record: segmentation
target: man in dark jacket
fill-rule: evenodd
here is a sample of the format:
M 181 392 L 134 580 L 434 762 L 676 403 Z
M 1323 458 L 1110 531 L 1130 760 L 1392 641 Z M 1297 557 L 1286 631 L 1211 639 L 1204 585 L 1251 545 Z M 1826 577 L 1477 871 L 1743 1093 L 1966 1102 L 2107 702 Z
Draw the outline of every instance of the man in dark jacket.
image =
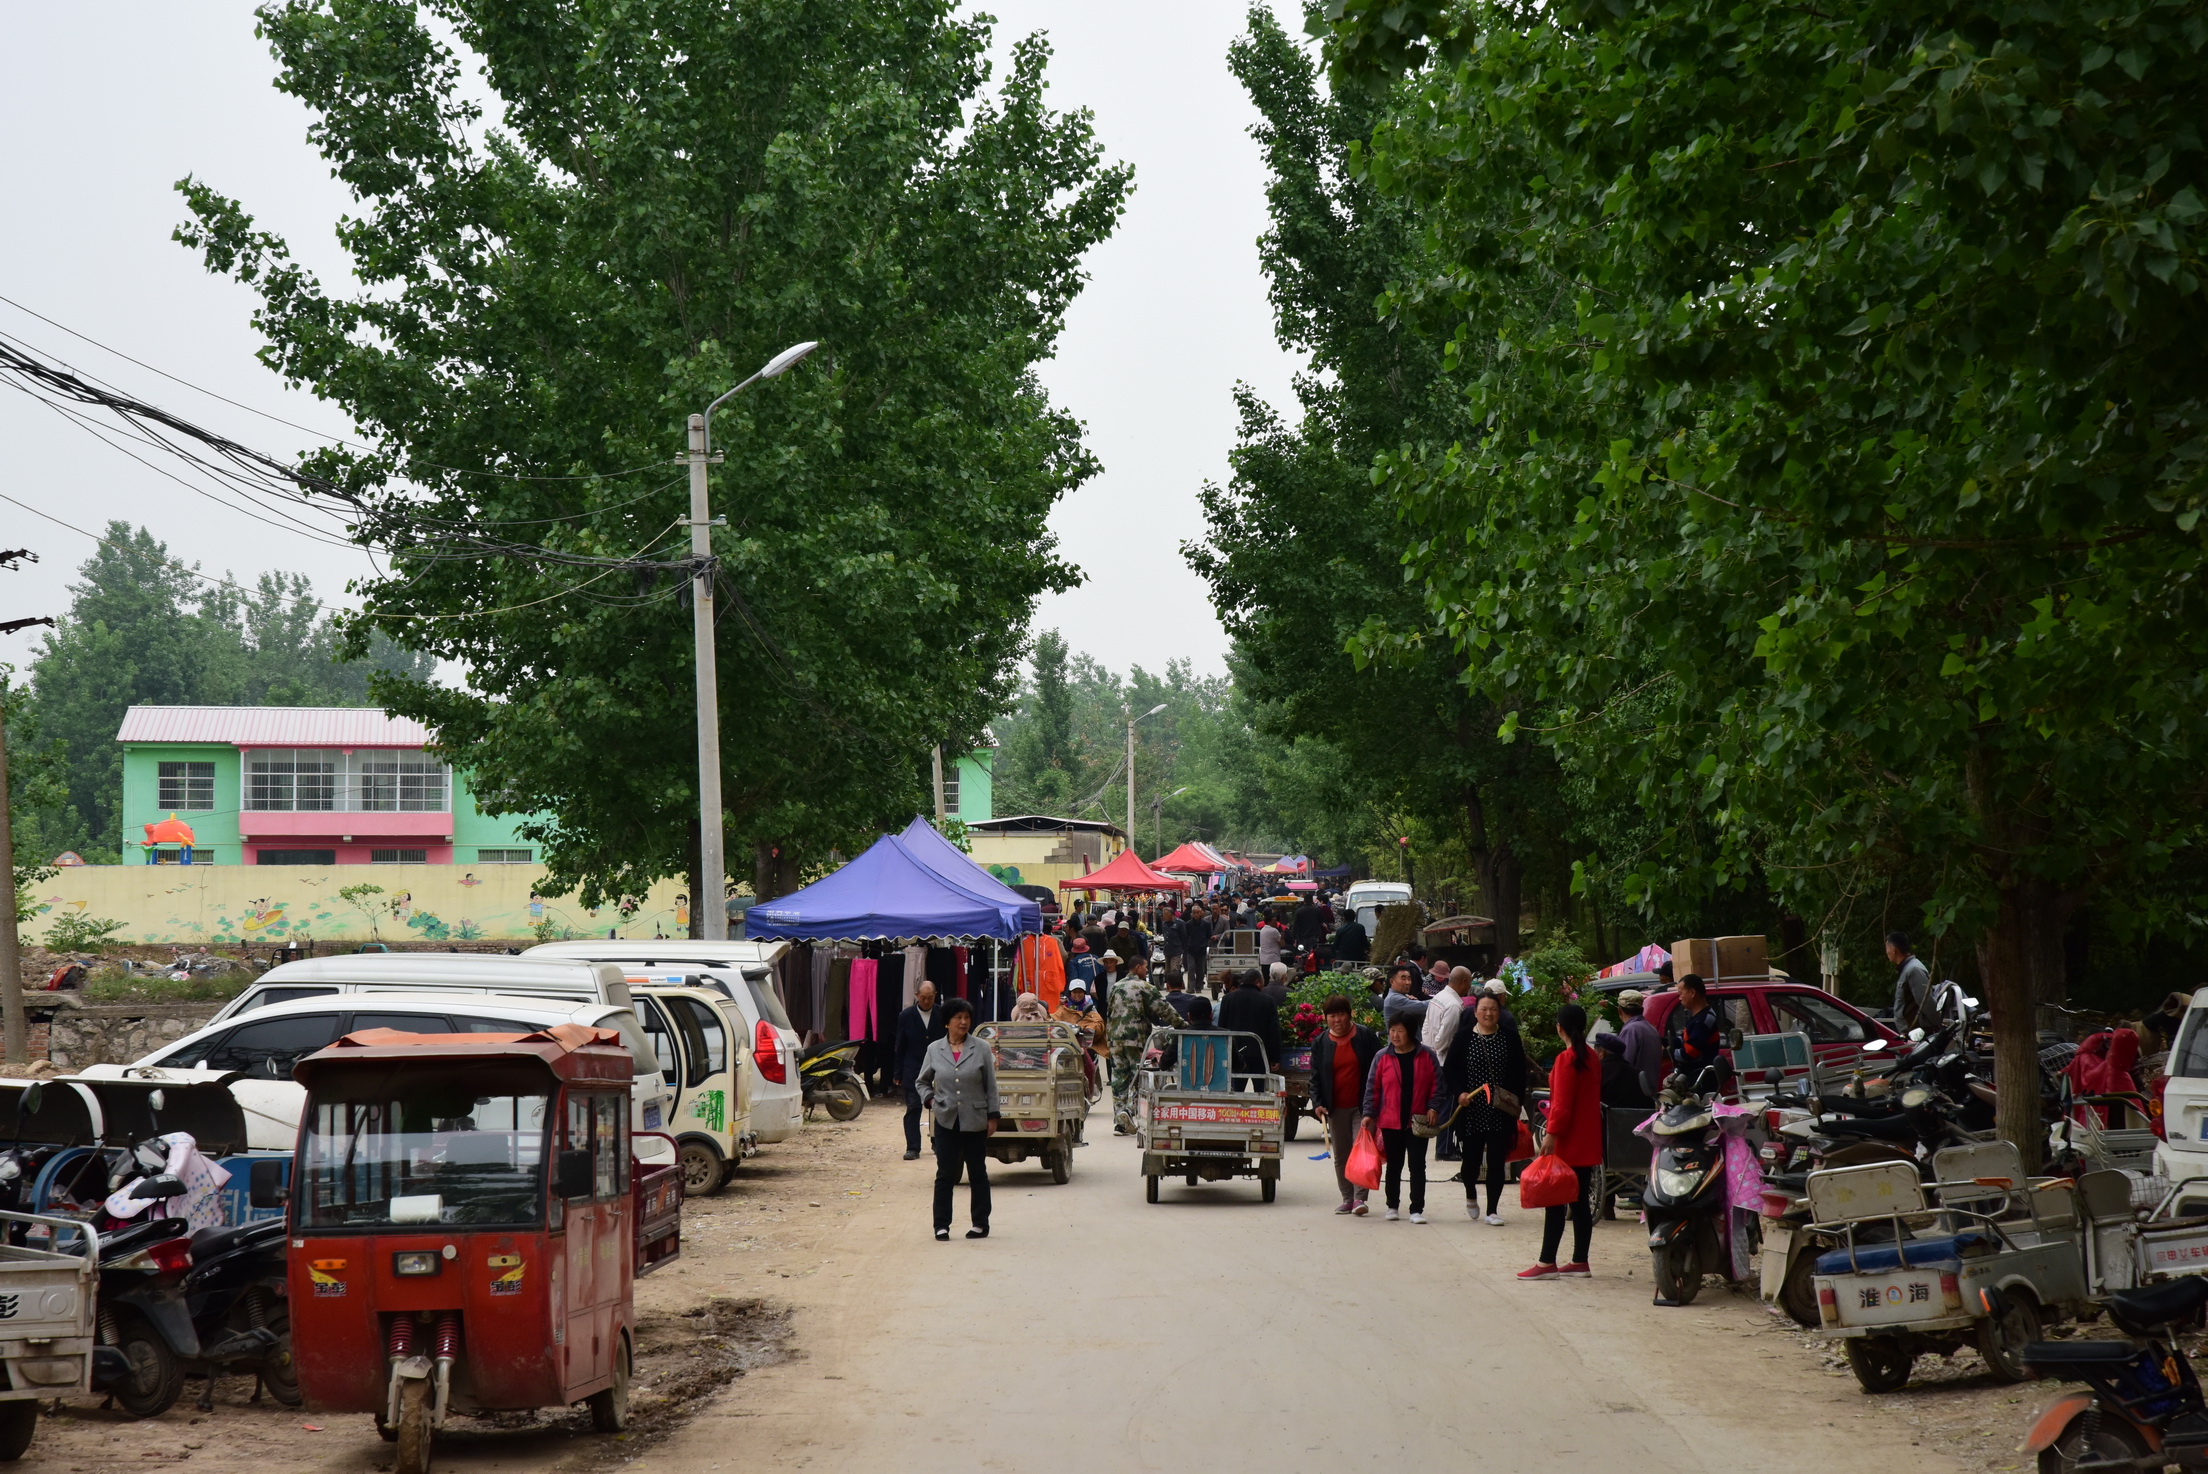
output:
M 1208 970 L 1208 955 L 1212 947 L 1213 933 L 1210 916 L 1200 904 L 1190 909 L 1178 925 L 1183 974 L 1192 988 L 1201 989 L 1204 985 Z
M 1325 913 L 1315 901 L 1307 897 L 1293 911 L 1290 927 L 1290 938 L 1300 947 L 1309 948 L 1317 946 L 1325 935 Z
M 1350 1183 L 1346 1176 L 1347 1159 L 1356 1139 L 1365 1077 L 1383 1042 L 1372 1028 L 1354 1022 L 1351 1001 L 1344 995 L 1327 997 L 1322 1007 L 1326 1026 L 1313 1045 L 1311 1093 L 1314 1114 L 1327 1130 L 1331 1162 L 1343 1197 L 1337 1214 L 1363 1214 L 1367 1190 Z
M 905 1160 L 916 1160 L 920 1155 L 919 1121 L 922 1105 L 916 1082 L 928 1044 L 946 1035 L 933 982 L 922 981 L 916 990 L 914 1004 L 905 1008 L 900 1015 L 894 1037 L 893 1056 L 893 1079 L 903 1092 L 906 1106 L 904 1121 L 906 1141 Z
M 1223 999 L 1217 1012 L 1217 1029 L 1255 1034 L 1262 1043 L 1262 1051 L 1248 1039 L 1237 1039 L 1233 1047 L 1233 1070 L 1238 1075 L 1258 1075 L 1270 1070 L 1281 1056 L 1282 1044 L 1277 1006 L 1263 991 L 1263 975 L 1253 968 L 1242 975 L 1241 985 Z M 1237 1088 L 1256 1089 L 1255 1082 L 1245 1080 Z
M 1370 955 L 1370 937 L 1354 912 L 1345 912 L 1345 918 L 1334 934 L 1333 943 L 1334 960 L 1339 964 L 1368 962 Z
M 1704 979 L 1692 972 L 1679 979 L 1677 986 L 1678 1002 L 1666 1018 L 1664 1028 L 1665 1053 L 1675 1071 L 1684 1076 L 1690 1089 L 1702 1070 L 1718 1061 L 1724 1040 L 1716 1008 L 1710 1003 Z

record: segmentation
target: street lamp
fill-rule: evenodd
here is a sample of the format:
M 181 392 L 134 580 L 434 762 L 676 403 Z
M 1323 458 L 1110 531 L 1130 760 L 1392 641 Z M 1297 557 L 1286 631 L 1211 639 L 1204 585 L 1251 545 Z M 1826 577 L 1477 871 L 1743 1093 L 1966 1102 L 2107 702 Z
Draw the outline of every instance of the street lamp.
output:
M 703 414 L 689 416 L 688 427 L 692 593 L 699 789 L 700 843 L 699 872 L 693 904 L 705 940 L 727 939 L 725 842 L 718 730 L 718 710 L 708 486 L 709 432 L 713 411 L 756 381 L 779 377 L 818 348 L 818 341 L 806 341 L 785 349 L 747 379 L 709 403 Z
M 1166 704 L 1161 703 L 1139 717 L 1130 715 L 1127 724 L 1126 749 L 1126 794 L 1127 836 L 1129 848 L 1133 848 L 1135 813 L 1135 725 L 1139 722 L 1166 710 Z

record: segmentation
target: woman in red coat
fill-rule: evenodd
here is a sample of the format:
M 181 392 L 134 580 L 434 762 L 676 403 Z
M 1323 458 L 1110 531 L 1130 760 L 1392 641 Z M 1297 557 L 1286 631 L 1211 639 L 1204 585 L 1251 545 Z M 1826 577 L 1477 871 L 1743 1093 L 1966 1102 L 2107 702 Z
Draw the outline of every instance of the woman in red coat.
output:
M 1527 1280 L 1564 1276 L 1586 1277 L 1591 1273 L 1588 1258 L 1593 1223 L 1588 1172 L 1602 1161 L 1601 1071 L 1598 1054 L 1586 1044 L 1587 1016 L 1580 1004 L 1564 1004 L 1557 1012 L 1557 1032 L 1567 1047 L 1551 1066 L 1545 1152 L 1574 1169 L 1579 1191 L 1570 1205 L 1550 1205 L 1546 1210 L 1540 1259 L 1517 1277 Z M 1573 1259 L 1559 1266 L 1556 1259 L 1568 1214 L 1573 1228 Z

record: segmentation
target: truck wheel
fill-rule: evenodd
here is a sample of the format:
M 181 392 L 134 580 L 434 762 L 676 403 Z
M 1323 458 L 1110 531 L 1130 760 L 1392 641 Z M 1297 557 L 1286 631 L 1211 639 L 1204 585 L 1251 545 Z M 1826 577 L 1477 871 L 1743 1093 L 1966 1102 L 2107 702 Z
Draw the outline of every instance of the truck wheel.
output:
M 1702 1279 L 1697 1251 L 1690 1235 L 1684 1233 L 1665 1245 L 1651 1250 L 1655 1293 L 1658 1297 L 1682 1306 L 1692 1303 L 1698 1294 Z
M 625 1335 L 618 1338 L 614 1367 L 614 1382 L 610 1388 L 590 1396 L 587 1400 L 594 1429 L 601 1433 L 620 1433 L 627 1430 L 631 1421 L 630 1407 L 631 1355 L 628 1339 Z
M 1263 1178 L 1261 1182 L 1261 1200 L 1266 1203 L 1271 1203 L 1276 1200 L 1277 1192 L 1277 1178 Z
M 684 1198 L 717 1195 L 726 1184 L 727 1174 L 721 1154 L 711 1143 L 692 1139 L 683 1141 L 678 1150 L 682 1189 Z
M 1071 1150 L 1068 1144 L 1061 1142 L 1049 1154 L 1047 1162 L 1053 1183 L 1063 1185 L 1070 1181 L 1071 1171 Z
M 115 1315 L 112 1344 L 119 1348 L 129 1369 L 125 1376 L 110 1389 L 119 1407 L 132 1418 L 159 1417 L 180 1398 L 183 1386 L 183 1372 L 180 1362 L 169 1346 L 143 1317 L 123 1310 Z
M 0 1461 L 17 1461 L 28 1448 L 35 1434 L 38 1418 L 37 1400 L 27 1398 L 0 1403 Z
M 1159 1203 L 1160 1185 L 1160 1176 L 1156 1174 L 1146 1175 L 1146 1202 L 1153 1204 Z
M 429 1380 L 424 1377 L 409 1377 L 402 1380 L 393 1474 L 430 1474 L 432 1458 L 431 1395 Z
M 1908 1382 L 1915 1358 L 1914 1354 L 1897 1340 L 1871 1337 L 1857 1337 L 1846 1341 L 1846 1358 L 1865 1394 L 1880 1394 L 1898 1390 Z
M 2036 1302 L 2023 1292 L 2011 1291 L 2004 1294 L 2000 1312 L 1979 1322 L 1977 1344 L 1980 1354 L 1997 1377 L 2006 1382 L 2015 1383 L 2027 1380 L 2032 1374 L 2022 1361 L 2023 1348 L 2041 1337 L 2041 1317 Z

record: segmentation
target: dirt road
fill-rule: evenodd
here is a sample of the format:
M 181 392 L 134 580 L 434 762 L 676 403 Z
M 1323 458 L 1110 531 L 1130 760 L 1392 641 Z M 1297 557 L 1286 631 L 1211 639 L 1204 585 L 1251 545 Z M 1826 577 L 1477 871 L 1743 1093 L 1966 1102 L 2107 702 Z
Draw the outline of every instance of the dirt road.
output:
M 1308 1139 L 1290 1154 L 1278 1203 L 1262 1205 L 1254 1183 L 1165 1188 L 1165 1202 L 1146 1205 L 1131 1143 L 1113 1138 L 1101 1107 L 1066 1187 L 1031 1169 L 999 1169 L 993 1238 L 937 1244 L 928 1233 L 929 1160 L 903 1163 L 896 1110 L 882 1101 L 849 1127 L 820 1122 L 758 1157 L 724 1196 L 687 1204 L 683 1260 L 641 1283 L 639 1428 L 617 1441 L 591 1435 L 581 1414 L 465 1421 L 439 1447 L 439 1474 L 515 1474 L 633 1468 L 668 1474 L 794 1469 L 1220 1471 L 1457 1466 L 1545 1470 L 1611 1467 L 1647 1474 L 1811 1464 L 1822 1474 L 1903 1468 L 1937 1474 L 2018 1467 L 2012 1447 L 2038 1389 L 1998 1388 L 1965 1363 L 1897 1396 L 1870 1400 L 1823 1353 L 1745 1298 L 1709 1291 L 1689 1309 L 1654 1309 L 1636 1225 L 1599 1226 L 1591 1281 L 1521 1284 L 1512 1277 L 1535 1253 L 1538 1226 L 1508 1204 L 1503 1229 L 1467 1222 L 1458 1185 L 1435 1182 L 1429 1226 L 1334 1217 L 1331 1172 Z M 368 1474 L 391 1466 L 367 1419 L 247 1405 L 250 1382 L 220 1384 L 212 1413 L 194 1412 L 197 1384 L 165 1418 L 136 1424 L 81 1402 L 46 1420 L 23 1470 L 75 1474 L 180 1466 L 213 1474 Z

